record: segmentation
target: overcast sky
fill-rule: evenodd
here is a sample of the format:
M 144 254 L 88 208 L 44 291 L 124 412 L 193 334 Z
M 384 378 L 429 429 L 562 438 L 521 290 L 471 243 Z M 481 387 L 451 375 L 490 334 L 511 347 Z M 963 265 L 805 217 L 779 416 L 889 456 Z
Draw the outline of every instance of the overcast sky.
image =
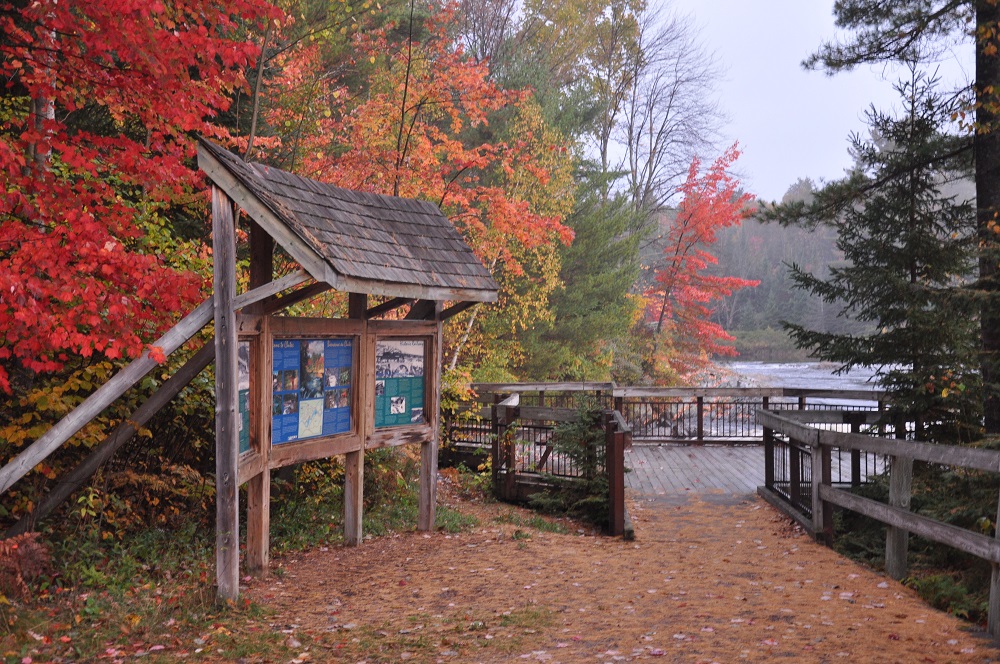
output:
M 824 72 L 803 70 L 801 61 L 837 33 L 832 18 L 833 0 L 659 0 L 667 10 L 688 16 L 700 30 L 701 40 L 707 50 L 713 52 L 724 73 L 719 88 L 719 100 L 730 121 L 724 133 L 731 140 L 739 140 L 744 151 L 738 166 L 747 190 L 766 200 L 778 200 L 799 177 L 827 181 L 841 177 L 851 162 L 847 150 L 849 133 L 865 131 L 863 112 L 872 103 L 885 110 L 898 106 L 892 85 L 897 77 L 891 72 L 866 68 L 829 77 Z M 952 63 L 943 70 L 942 78 L 968 78 L 961 63 Z M 971 68 L 971 45 L 968 54 L 960 53 L 956 61 L 966 59 L 965 68 Z

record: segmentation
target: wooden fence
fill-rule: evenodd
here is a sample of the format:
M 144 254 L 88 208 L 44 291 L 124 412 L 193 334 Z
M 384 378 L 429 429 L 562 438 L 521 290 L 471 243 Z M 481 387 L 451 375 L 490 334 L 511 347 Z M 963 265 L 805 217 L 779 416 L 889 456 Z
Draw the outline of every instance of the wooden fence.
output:
M 603 445 L 587 451 L 593 456 L 593 463 L 584 468 L 570 457 L 556 451 L 552 443 L 553 431 L 558 424 L 576 420 L 580 416 L 577 409 L 520 405 L 520 395 L 513 394 L 491 406 L 489 411 L 490 453 L 493 484 L 496 495 L 503 500 L 524 501 L 532 494 L 549 486 L 551 477 L 582 478 L 586 472 L 607 473 L 609 486 L 609 530 L 612 535 L 627 535 L 631 532 L 625 507 L 624 494 L 624 450 L 631 443 L 630 432 L 619 412 L 608 410 L 602 412 L 600 426 L 604 432 Z
M 792 516 L 822 541 L 832 545 L 833 532 L 832 521 L 834 507 L 852 510 L 888 525 L 885 556 L 887 573 L 898 579 L 906 575 L 909 532 L 989 561 L 992 567 L 988 623 L 989 633 L 1000 638 L 1000 539 L 974 532 L 909 511 L 914 460 L 955 467 L 1000 473 L 1000 451 L 923 443 L 897 438 L 892 439 L 855 432 L 848 433 L 817 428 L 833 418 L 832 414 L 812 411 L 762 411 L 757 414 L 764 431 L 766 465 L 765 486 L 758 492 L 767 500 Z M 834 459 L 845 453 L 882 456 L 887 459 L 890 487 L 888 504 L 852 494 L 834 477 Z M 810 472 L 795 475 L 797 497 L 791 501 L 775 480 L 775 470 L 782 444 L 803 454 L 800 459 Z M 905 427 L 900 427 L 894 435 L 905 436 Z M 805 503 L 810 507 L 807 515 L 800 509 Z

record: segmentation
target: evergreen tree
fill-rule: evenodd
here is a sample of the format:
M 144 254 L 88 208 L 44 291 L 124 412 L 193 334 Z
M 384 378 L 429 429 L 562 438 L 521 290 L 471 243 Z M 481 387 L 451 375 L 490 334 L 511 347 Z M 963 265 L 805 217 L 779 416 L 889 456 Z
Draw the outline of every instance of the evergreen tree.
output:
M 777 208 L 779 213 L 805 210 L 805 220 L 835 225 L 846 264 L 832 267 L 827 279 L 793 265 L 791 274 L 798 287 L 820 296 L 828 303 L 842 303 L 842 315 L 871 324 L 870 332 L 848 334 L 812 330 L 800 325 L 786 324 L 796 342 L 822 359 L 839 363 L 843 371 L 859 365 L 876 370 L 881 386 L 892 394 L 895 403 L 936 431 L 928 431 L 935 439 L 965 437 L 979 430 L 978 374 L 976 370 L 977 330 L 974 301 L 963 292 L 964 282 L 975 270 L 975 214 L 973 203 L 945 193 L 949 183 L 969 175 L 970 159 L 951 157 L 960 138 L 946 133 L 952 110 L 935 95 L 934 82 L 916 73 L 911 81 L 898 85 L 905 112 L 899 119 L 871 110 L 868 115 L 871 139 L 851 138 L 857 164 L 854 174 L 819 191 L 809 206 Z
M 979 301 L 980 361 L 985 428 L 988 433 L 1000 433 L 1000 227 L 996 224 L 1000 211 L 1000 29 L 1000 4 L 994 0 L 837 0 L 834 5 L 835 22 L 851 36 L 846 41 L 826 43 L 804 63 L 807 67 L 822 67 L 832 72 L 851 68 L 858 65 L 908 61 L 949 52 L 954 42 L 975 44 L 975 72 L 969 96 L 969 114 L 974 116 L 970 141 L 973 148 L 976 190 L 976 231 L 979 243 L 978 278 L 974 291 Z
M 560 250 L 562 265 L 559 277 L 564 286 L 551 296 L 552 319 L 525 332 L 521 340 L 526 351 L 522 375 L 535 380 L 609 380 L 614 366 L 620 366 L 629 354 L 629 331 L 638 314 L 638 303 L 629 293 L 638 276 L 639 268 L 637 247 L 639 235 L 626 233 L 634 224 L 635 210 L 623 196 L 605 203 L 601 200 L 599 179 L 591 178 L 583 183 L 576 209 L 566 222 L 575 232 L 574 243 Z

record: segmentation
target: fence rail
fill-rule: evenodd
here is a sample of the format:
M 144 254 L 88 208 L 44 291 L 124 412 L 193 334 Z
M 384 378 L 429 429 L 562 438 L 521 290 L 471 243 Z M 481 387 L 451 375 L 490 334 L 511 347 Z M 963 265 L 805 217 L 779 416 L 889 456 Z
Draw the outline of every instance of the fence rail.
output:
M 489 405 L 513 393 L 519 394 L 521 407 L 575 408 L 588 401 L 597 407 L 617 410 L 631 429 L 635 440 L 644 442 L 720 443 L 759 444 L 764 433 L 755 416 L 760 409 L 828 409 L 878 413 L 880 419 L 885 417 L 884 393 L 879 391 L 845 390 L 815 390 L 799 388 L 665 388 L 638 386 L 618 386 L 612 383 L 566 382 L 561 383 L 478 383 L 471 386 L 480 395 L 478 401 L 486 407 L 481 412 L 485 419 Z M 851 423 L 831 422 L 826 426 L 846 431 Z
M 920 461 L 949 466 L 1000 473 L 1000 451 L 923 443 L 904 439 L 907 431 L 901 425 L 891 439 L 857 432 L 847 433 L 818 428 L 812 424 L 826 424 L 831 416 L 808 411 L 784 412 L 762 411 L 757 414 L 764 429 L 766 469 L 761 495 L 802 522 L 818 537 L 831 545 L 833 536 L 832 519 L 834 506 L 855 511 L 888 525 L 885 556 L 887 572 L 896 579 L 905 576 L 909 532 L 989 561 L 992 565 L 988 628 L 993 637 L 1000 637 L 1000 539 L 961 528 L 909 511 L 913 462 Z M 890 486 L 888 504 L 852 494 L 839 482 L 835 481 L 834 459 L 845 453 L 886 457 Z M 789 485 L 786 497 L 777 481 L 779 462 L 785 458 L 782 447 L 796 451 L 787 455 Z M 800 509 L 805 502 L 811 507 L 808 516 Z M 798 472 L 790 467 L 798 463 Z

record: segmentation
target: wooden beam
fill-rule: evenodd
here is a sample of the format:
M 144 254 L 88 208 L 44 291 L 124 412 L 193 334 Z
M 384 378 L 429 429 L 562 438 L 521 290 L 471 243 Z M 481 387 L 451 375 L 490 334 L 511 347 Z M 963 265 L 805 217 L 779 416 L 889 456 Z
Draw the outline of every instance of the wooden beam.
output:
M 237 484 L 242 484 L 243 472 L 250 470 L 243 462 L 243 457 L 252 456 L 258 461 L 253 469 L 259 471 L 250 475 L 247 484 L 247 512 L 246 567 L 251 574 L 263 576 L 268 574 L 270 530 L 270 473 L 268 465 L 271 444 L 271 405 L 272 393 L 271 340 L 268 323 L 269 317 L 261 316 L 261 335 L 252 340 L 250 350 L 250 388 L 248 405 L 250 410 L 250 452 L 241 456 Z
M 339 278 L 330 265 L 280 219 L 269 207 L 237 180 L 237 178 L 200 143 L 198 149 L 198 164 L 216 186 L 220 188 L 289 253 L 293 259 L 308 271 L 316 280 L 325 282 L 339 289 Z
M 305 270 L 298 270 L 280 279 L 260 286 L 234 297 L 232 304 L 234 310 L 241 310 L 283 291 L 298 285 L 308 280 L 310 276 Z
M 444 321 L 480 303 L 479 302 L 471 301 L 459 302 L 443 310 L 439 316 L 439 320 Z
M 253 289 L 273 281 L 273 263 L 274 241 L 264 228 L 251 218 L 249 222 L 250 230 L 249 234 L 250 254 L 249 277 L 249 288 Z
M 821 497 L 829 502 L 881 521 L 886 524 L 902 528 L 921 537 L 939 542 L 994 563 L 1000 562 L 1000 540 L 945 523 L 870 499 L 857 496 L 846 491 L 823 486 L 821 490 Z
M 404 305 L 416 301 L 412 298 L 402 297 L 397 297 L 389 300 L 367 310 L 365 316 L 367 318 L 373 318 Z
M 418 520 L 417 529 L 425 531 L 433 531 L 435 527 L 438 465 L 438 448 L 440 432 L 440 409 L 439 405 L 442 359 L 442 324 L 438 321 L 437 330 L 424 365 L 432 367 L 431 379 L 424 411 L 431 428 L 429 439 L 424 441 L 421 446 L 421 460 L 419 480 L 418 509 Z
M 272 447 L 269 464 L 272 470 L 290 465 L 295 465 L 314 460 L 325 459 L 342 454 L 347 454 L 362 449 L 363 445 L 362 441 L 358 435 L 350 433 L 342 433 L 337 435 L 278 444 Z
M 35 525 L 47 516 L 81 486 L 127 442 L 133 437 L 140 427 L 144 425 L 214 360 L 215 352 L 214 339 L 211 339 L 172 376 L 157 389 L 152 395 L 95 447 L 88 457 L 74 469 L 61 478 L 43 498 L 32 512 L 24 516 L 4 534 L 6 538 L 34 529 Z
M 219 187 L 213 187 L 212 194 L 216 367 L 215 387 L 216 397 L 216 567 L 217 595 L 220 600 L 233 601 L 239 596 L 239 580 L 238 447 L 238 375 L 237 336 L 234 304 L 236 284 L 235 265 L 235 231 L 231 202 Z
M 408 320 L 433 320 L 437 311 L 439 305 L 436 301 L 422 299 L 413 304 L 413 305 L 405 318 Z
M 366 318 L 368 295 L 361 293 L 350 293 L 349 295 L 348 318 L 355 319 L 361 320 Z
M 265 315 L 271 315 L 293 305 L 316 296 L 332 289 L 332 287 L 324 282 L 317 282 L 303 287 L 293 292 L 264 303 L 261 313 Z
M 0 470 L 0 494 L 4 493 L 36 465 L 46 458 L 154 368 L 158 366 L 157 362 L 148 356 L 148 351 L 144 351 L 140 357 L 133 361 L 93 393 L 78 406 Z M 213 318 L 213 301 L 210 297 L 151 345 L 161 348 L 165 355 L 169 355 L 198 332 Z

